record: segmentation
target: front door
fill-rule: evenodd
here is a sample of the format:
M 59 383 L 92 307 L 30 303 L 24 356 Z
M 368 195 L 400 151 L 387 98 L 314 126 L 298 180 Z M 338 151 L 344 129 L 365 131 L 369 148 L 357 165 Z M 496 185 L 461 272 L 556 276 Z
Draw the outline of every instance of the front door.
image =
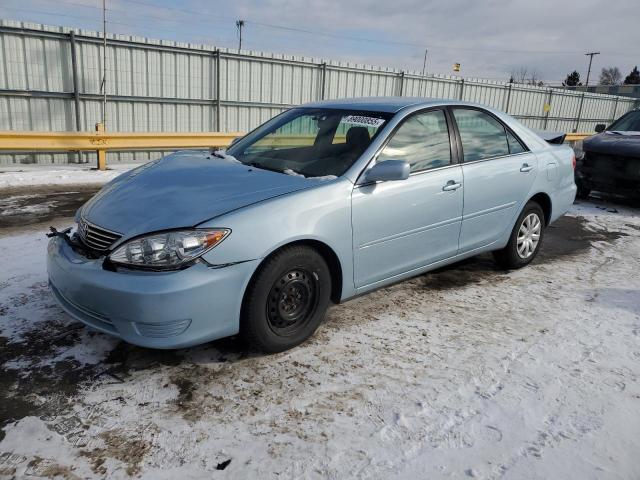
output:
M 359 185 L 354 188 L 352 196 L 352 217 L 354 260 L 354 281 L 356 288 L 366 287 L 457 254 L 463 204 L 463 185 L 462 168 L 453 162 L 451 143 L 449 132 L 450 123 L 444 110 L 430 110 L 416 113 L 407 118 L 396 130 L 378 156 L 376 162 L 394 159 L 407 161 L 411 167 L 411 176 L 406 180 Z

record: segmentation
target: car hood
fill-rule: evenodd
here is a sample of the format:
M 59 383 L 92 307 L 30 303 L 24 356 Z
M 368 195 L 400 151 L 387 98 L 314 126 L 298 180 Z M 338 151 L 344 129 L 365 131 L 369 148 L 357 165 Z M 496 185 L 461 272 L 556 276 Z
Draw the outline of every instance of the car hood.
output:
M 175 228 L 192 227 L 215 217 L 260 201 L 317 185 L 317 181 L 259 169 L 210 156 L 205 153 L 172 154 L 137 168 L 118 177 L 108 184 L 80 209 L 79 214 L 86 220 L 100 227 L 122 234 L 123 240 L 141 234 Z
M 624 156 L 633 156 L 640 157 L 640 132 L 613 132 L 607 131 L 588 138 L 583 141 L 583 150 L 592 152 Z

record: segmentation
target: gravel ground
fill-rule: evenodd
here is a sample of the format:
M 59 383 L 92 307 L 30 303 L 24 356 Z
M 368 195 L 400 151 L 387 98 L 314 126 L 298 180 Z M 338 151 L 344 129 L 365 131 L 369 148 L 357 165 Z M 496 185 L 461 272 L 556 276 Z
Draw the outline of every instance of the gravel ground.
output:
M 417 478 L 640 479 L 640 277 L 640 216 L 634 207 L 595 202 L 579 204 L 549 229 L 542 253 L 530 267 L 509 273 L 497 270 L 486 255 L 397 284 L 332 308 L 326 321 L 308 343 L 283 354 L 264 356 L 247 350 L 236 338 L 189 349 L 169 352 L 153 351 L 127 345 L 105 335 L 89 331 L 62 312 L 48 292 L 44 264 L 46 222 L 0 232 L 0 477 L 121 478 Z M 58 227 L 71 222 L 54 214 L 45 218 Z

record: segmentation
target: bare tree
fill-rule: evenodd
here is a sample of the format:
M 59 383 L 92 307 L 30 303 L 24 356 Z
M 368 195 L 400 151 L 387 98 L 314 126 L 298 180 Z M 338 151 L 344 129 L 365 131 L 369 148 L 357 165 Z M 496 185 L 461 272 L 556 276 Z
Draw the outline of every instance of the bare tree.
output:
M 513 68 L 511 72 L 510 79 L 510 83 L 514 83 L 521 84 L 542 86 L 543 84 L 540 75 L 536 69 L 531 69 L 522 65 L 521 67 Z
M 602 68 L 600 75 L 599 81 L 599 85 L 620 85 L 622 82 L 622 75 L 620 71 L 617 67 L 612 67 L 608 68 Z

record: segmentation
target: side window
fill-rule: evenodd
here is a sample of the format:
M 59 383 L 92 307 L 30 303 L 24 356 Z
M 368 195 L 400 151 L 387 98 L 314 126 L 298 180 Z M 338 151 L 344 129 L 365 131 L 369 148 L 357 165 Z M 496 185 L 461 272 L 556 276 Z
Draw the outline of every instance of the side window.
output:
M 506 132 L 507 136 L 510 154 L 514 154 L 521 153 L 525 152 L 526 150 L 520 142 L 511 132 L 508 131 Z
M 490 115 L 481 111 L 472 109 L 462 109 L 458 108 L 453 110 L 455 119 L 458 126 L 462 144 L 465 162 L 475 161 L 498 156 L 509 155 L 509 147 L 505 130 L 501 123 Z
M 394 160 L 406 160 L 410 165 L 412 173 L 448 165 L 451 163 L 451 156 L 449 134 L 445 115 L 443 110 L 437 110 L 413 115 L 403 122 L 379 155 L 377 161 Z

